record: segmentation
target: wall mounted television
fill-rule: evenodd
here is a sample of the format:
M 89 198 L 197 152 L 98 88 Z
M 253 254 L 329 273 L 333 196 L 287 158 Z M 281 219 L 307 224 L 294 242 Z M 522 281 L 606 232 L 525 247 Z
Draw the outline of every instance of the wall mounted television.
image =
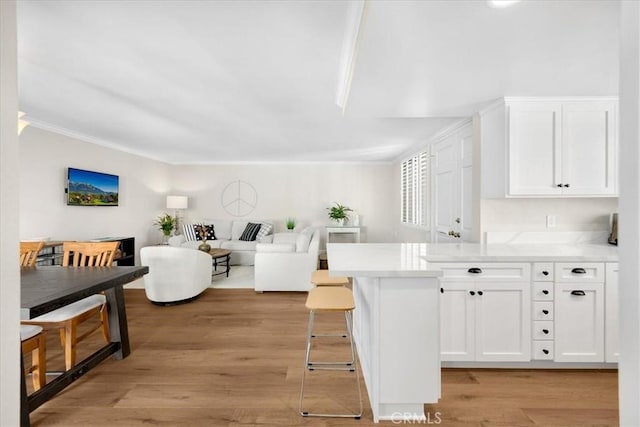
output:
M 67 205 L 72 206 L 118 206 L 119 177 L 115 175 L 73 168 L 68 168 L 67 177 Z

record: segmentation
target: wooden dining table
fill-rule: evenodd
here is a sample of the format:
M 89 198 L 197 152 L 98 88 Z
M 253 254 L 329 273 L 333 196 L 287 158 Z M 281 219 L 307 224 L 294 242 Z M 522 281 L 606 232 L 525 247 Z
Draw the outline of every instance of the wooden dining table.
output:
M 48 266 L 44 267 L 22 267 L 21 272 L 21 319 L 26 320 L 36 317 L 102 291 L 107 296 L 108 316 L 111 342 L 76 364 L 73 368 L 62 373 L 39 390 L 27 395 L 25 376 L 21 374 L 21 426 L 30 426 L 29 413 L 37 408 L 73 382 L 81 377 L 88 371 L 110 356 L 119 359 L 127 357 L 130 351 L 123 285 L 139 278 L 148 273 L 149 269 L 145 266 L 109 267 L 71 267 Z M 21 369 L 24 369 L 24 361 L 21 357 Z

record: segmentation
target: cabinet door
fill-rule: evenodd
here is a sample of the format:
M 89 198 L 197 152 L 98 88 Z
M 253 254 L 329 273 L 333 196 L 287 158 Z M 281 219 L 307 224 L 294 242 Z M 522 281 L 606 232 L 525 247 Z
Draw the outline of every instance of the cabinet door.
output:
M 456 216 L 461 220 L 457 227 L 463 241 L 471 241 L 473 238 L 473 147 L 473 137 L 471 127 L 465 133 L 461 135 L 460 145 L 459 182 L 460 189 Z
M 619 359 L 619 320 L 618 298 L 619 268 L 617 263 L 607 264 L 606 271 L 605 296 L 605 361 L 609 363 L 617 363 Z
M 612 102 L 577 102 L 573 103 L 564 103 L 562 107 L 562 172 L 563 194 L 570 195 L 614 195 L 616 191 L 616 104 Z
M 555 296 L 555 362 L 604 362 L 604 285 L 600 283 L 556 283 Z
M 509 183 L 508 188 L 509 195 L 562 195 L 562 187 L 557 186 L 561 181 L 561 145 L 560 122 L 561 108 L 559 103 L 549 102 L 525 102 L 508 106 Z
M 474 305 L 475 299 L 470 293 L 473 289 L 473 284 L 469 282 L 441 282 L 440 307 L 440 348 L 442 361 L 473 361 L 475 344 L 474 315 Z
M 476 360 L 501 362 L 512 361 L 529 361 L 531 357 L 531 329 L 530 286 L 529 282 L 499 282 L 495 283 L 477 282 L 475 299 L 476 303 Z

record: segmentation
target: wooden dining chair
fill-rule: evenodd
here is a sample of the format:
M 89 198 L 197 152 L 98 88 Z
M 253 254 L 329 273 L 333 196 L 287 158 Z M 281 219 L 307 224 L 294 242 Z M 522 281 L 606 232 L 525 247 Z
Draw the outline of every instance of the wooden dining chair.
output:
M 103 337 L 106 343 L 110 342 L 106 297 L 101 294 L 91 296 L 35 318 L 22 322 L 23 324 L 36 325 L 43 327 L 45 331 L 59 329 L 61 342 L 65 350 L 65 364 L 67 371 L 76 365 L 76 344 L 101 328 Z M 62 267 L 102 267 L 111 266 L 119 246 L 119 242 L 64 242 Z M 99 323 L 81 335 L 78 335 L 78 325 L 98 315 Z
M 37 242 L 26 242 L 22 241 L 20 244 L 20 267 L 33 267 L 36 265 L 38 253 L 41 251 L 45 243 L 41 241 Z
M 46 351 L 45 349 L 46 337 L 42 327 L 33 325 L 21 325 L 20 333 L 22 350 L 23 354 L 31 353 L 32 357 L 31 368 L 27 371 L 32 374 L 32 378 L 34 390 L 37 391 L 46 384 Z

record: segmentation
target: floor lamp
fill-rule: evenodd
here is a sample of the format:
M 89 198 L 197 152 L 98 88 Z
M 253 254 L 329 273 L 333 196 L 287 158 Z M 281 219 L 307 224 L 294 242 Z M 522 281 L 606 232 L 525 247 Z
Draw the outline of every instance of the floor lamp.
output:
M 179 223 L 179 211 L 188 208 L 188 197 L 184 196 L 172 196 L 170 195 L 166 197 L 166 209 L 175 209 L 175 220 L 176 218 L 175 227 L 175 235 L 181 234 Z

